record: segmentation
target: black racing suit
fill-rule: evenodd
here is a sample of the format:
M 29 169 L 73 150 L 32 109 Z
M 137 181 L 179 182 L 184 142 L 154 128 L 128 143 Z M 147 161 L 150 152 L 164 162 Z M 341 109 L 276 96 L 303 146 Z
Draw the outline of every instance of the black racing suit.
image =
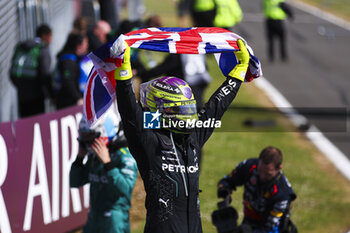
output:
M 143 129 L 143 114 L 142 107 L 137 103 L 133 92 L 131 80 L 116 81 L 116 89 L 118 106 L 124 127 L 130 150 L 136 161 L 143 181 L 146 193 L 146 204 L 147 214 L 144 232 L 149 233 L 202 233 L 199 205 L 199 157 L 198 152 L 213 132 L 214 128 L 196 128 L 188 135 L 171 133 L 171 132 L 163 129 L 159 130 Z M 211 118 L 220 119 L 235 97 L 242 82 L 231 77 L 226 80 L 210 99 L 203 110 L 199 113 L 199 119 L 204 120 Z
M 219 197 L 221 190 L 235 190 L 237 186 L 244 185 L 243 203 L 244 207 L 244 215 L 243 224 L 247 224 L 251 226 L 255 232 L 263 233 L 274 232 L 279 232 L 278 227 L 283 216 L 285 214 L 289 207 L 290 202 L 294 200 L 296 196 L 290 184 L 281 171 L 273 180 L 266 184 L 260 184 L 257 169 L 259 159 L 249 159 L 240 163 L 230 174 L 225 176 L 219 183 Z

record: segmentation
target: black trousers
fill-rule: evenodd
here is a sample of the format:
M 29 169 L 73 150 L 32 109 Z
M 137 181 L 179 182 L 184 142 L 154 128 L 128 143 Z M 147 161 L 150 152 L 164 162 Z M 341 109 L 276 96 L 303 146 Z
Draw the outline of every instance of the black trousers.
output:
M 279 41 L 280 49 L 280 55 L 281 59 L 285 61 L 286 59 L 287 61 L 288 57 L 286 46 L 286 33 L 284 24 L 284 20 L 279 20 L 267 19 L 266 22 L 266 34 L 267 38 L 268 56 L 269 60 L 272 61 L 274 60 L 275 56 L 274 41 L 276 37 Z
M 32 116 L 44 113 L 45 112 L 45 108 L 44 99 L 39 99 L 41 100 L 23 101 L 19 101 L 18 104 L 19 110 L 19 114 L 21 118 L 26 117 Z
M 196 12 L 192 11 L 191 14 L 192 18 L 194 22 L 194 26 L 199 27 L 213 27 L 214 25 L 214 19 L 216 14 L 216 10 L 215 9 L 213 10 L 200 12 Z

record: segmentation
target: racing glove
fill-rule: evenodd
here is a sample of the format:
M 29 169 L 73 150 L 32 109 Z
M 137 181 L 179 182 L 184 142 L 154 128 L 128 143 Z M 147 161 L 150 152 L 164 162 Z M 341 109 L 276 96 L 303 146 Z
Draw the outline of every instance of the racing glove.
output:
M 114 73 L 114 76 L 116 80 L 127 80 L 131 78 L 132 78 L 132 72 L 130 58 L 130 49 L 129 45 L 125 42 L 126 48 L 124 52 L 124 57 L 121 66 L 116 69 Z
M 218 187 L 217 194 L 218 198 L 224 198 L 224 199 L 231 194 L 231 192 L 228 188 L 221 184 L 219 184 Z
M 238 61 L 238 63 L 228 75 L 229 76 L 235 78 L 244 82 L 246 73 L 248 68 L 250 56 L 246 46 L 243 40 L 239 39 L 237 41 L 238 46 L 240 50 L 234 52 Z

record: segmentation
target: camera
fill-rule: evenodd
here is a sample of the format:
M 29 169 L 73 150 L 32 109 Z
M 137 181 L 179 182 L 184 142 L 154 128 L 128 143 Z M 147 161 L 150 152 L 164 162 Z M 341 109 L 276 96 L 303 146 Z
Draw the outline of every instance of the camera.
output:
M 84 147 L 82 148 L 87 148 L 95 139 L 100 137 L 100 132 L 96 132 L 92 131 L 90 132 L 85 132 L 81 133 L 77 140 L 79 141 L 80 146 Z
M 239 232 L 238 229 L 237 223 L 238 217 L 238 213 L 235 208 L 234 208 L 228 204 L 232 201 L 230 195 L 227 195 L 223 201 L 219 202 L 218 203 L 218 210 L 215 210 L 212 214 L 212 223 L 216 226 L 218 233 L 235 233 Z

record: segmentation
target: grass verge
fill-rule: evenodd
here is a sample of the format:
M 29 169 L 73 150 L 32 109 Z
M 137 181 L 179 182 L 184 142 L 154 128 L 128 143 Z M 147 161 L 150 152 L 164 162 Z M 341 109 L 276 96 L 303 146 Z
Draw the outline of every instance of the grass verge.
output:
M 350 5 L 348 0 L 302 0 L 302 2 L 304 2 L 314 6 L 321 9 L 325 11 L 333 14 L 348 21 L 350 21 L 350 13 L 349 15 L 350 9 Z

